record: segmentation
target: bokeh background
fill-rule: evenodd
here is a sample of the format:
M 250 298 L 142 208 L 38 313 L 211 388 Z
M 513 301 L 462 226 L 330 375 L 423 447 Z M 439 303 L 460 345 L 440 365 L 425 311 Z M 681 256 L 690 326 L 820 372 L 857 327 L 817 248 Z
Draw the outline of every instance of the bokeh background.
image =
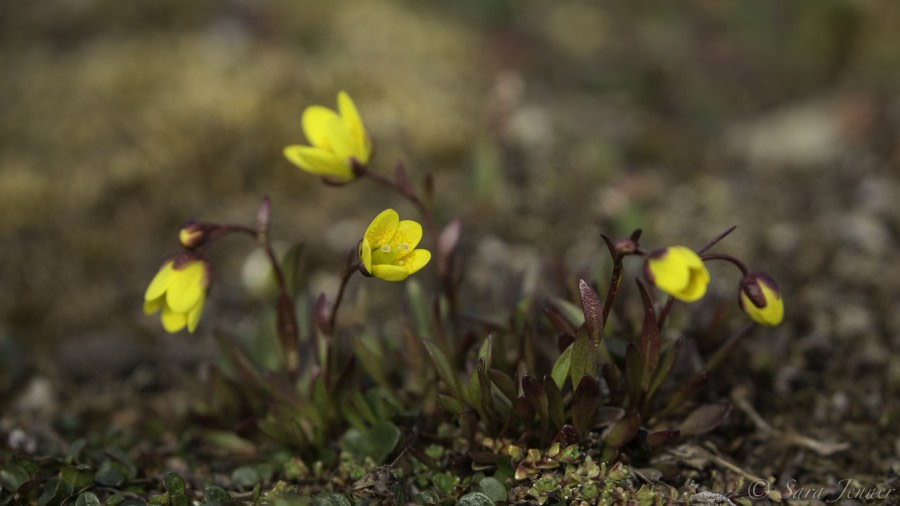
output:
M 240 288 L 241 265 L 252 246 L 234 238 L 215 253 L 217 280 L 197 335 L 164 336 L 157 320 L 141 314 L 142 292 L 163 259 L 176 249 L 177 229 L 188 219 L 251 223 L 261 194 L 273 200 L 274 236 L 305 242 L 315 287 L 333 291 L 341 263 L 375 213 L 389 206 L 411 215 L 415 209 L 367 180 L 332 189 L 287 163 L 280 153 L 285 144 L 303 142 L 299 115 L 308 104 L 334 105 L 338 89 L 351 93 L 377 146 L 375 169 L 388 173 L 401 158 L 415 181 L 434 174 L 438 222 L 458 216 L 464 221 L 468 300 L 489 310 L 506 310 L 521 276 L 536 262 L 582 273 L 600 273 L 607 262 L 599 231 L 623 235 L 640 226 L 647 248 L 679 243 L 697 246 L 732 224 L 739 228 L 720 248 L 779 278 L 787 301 L 787 324 L 759 334 L 733 363 L 765 377 L 754 402 L 771 422 L 786 416 L 797 429 L 821 428 L 828 438 L 867 448 L 848 464 L 878 475 L 899 470 L 900 439 L 874 441 L 875 433 L 900 424 L 900 362 L 899 263 L 900 225 L 900 3 L 870 0 L 632 2 L 475 0 L 432 2 L 369 0 L 320 2 L 58 0 L 45 2 L 9 0 L 0 3 L 0 316 L 6 371 L 25 369 L 57 381 L 106 373 L 125 373 L 174 347 L 208 346 L 214 322 L 242 322 L 258 304 Z M 735 272 L 716 266 L 713 292 L 725 299 L 734 297 Z M 358 278 L 353 289 L 390 300 L 402 292 L 393 287 L 360 287 Z

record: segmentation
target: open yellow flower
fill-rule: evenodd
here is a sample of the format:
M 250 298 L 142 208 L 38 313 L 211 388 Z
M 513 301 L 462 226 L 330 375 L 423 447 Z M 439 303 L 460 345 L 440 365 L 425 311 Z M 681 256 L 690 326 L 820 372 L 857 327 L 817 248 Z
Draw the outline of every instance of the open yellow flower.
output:
M 416 248 L 422 237 L 422 225 L 412 220 L 400 220 L 397 212 L 392 209 L 386 209 L 377 216 L 368 227 L 360 244 L 358 253 L 365 273 L 389 281 L 400 281 L 421 269 L 430 261 L 431 253 L 427 250 Z
M 698 300 L 704 296 L 710 279 L 709 273 L 700 257 L 690 248 L 683 246 L 672 246 L 649 253 L 644 264 L 644 271 L 647 278 L 657 287 L 664 292 L 682 301 L 691 302 Z
M 288 160 L 303 170 L 322 177 L 340 182 L 347 182 L 355 178 L 353 167 L 354 163 L 364 166 L 368 163 L 372 150 L 372 143 L 367 135 L 355 104 L 346 92 L 340 91 L 337 97 L 339 112 L 317 105 L 306 108 L 302 116 L 302 129 L 311 146 L 299 145 L 290 145 L 284 148 L 283 153 Z
M 742 310 L 752 319 L 761 325 L 776 326 L 781 323 L 784 313 L 783 301 L 777 284 L 773 278 L 764 272 L 753 272 L 744 277 L 741 281 L 739 291 L 739 304 Z
M 159 311 L 164 329 L 170 333 L 175 333 L 186 327 L 192 334 L 196 328 L 202 312 L 209 280 L 209 267 L 206 261 L 186 255 L 180 255 L 165 262 L 149 285 L 145 293 L 144 313 L 150 316 Z

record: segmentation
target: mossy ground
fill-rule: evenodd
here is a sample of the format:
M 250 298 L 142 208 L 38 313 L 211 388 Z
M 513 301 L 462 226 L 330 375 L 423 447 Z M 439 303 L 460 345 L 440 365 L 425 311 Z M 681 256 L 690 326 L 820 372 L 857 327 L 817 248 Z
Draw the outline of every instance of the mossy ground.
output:
M 900 467 L 900 381 L 898 289 L 900 100 L 896 99 L 899 7 L 891 2 L 810 1 L 737 4 L 697 2 L 678 8 L 658 0 L 645 7 L 574 2 L 463 2 L 447 5 L 368 1 L 279 4 L 207 2 L 13 2 L 0 8 L 0 178 L 0 345 L 4 488 L 22 476 L 8 470 L 16 458 L 43 467 L 36 488 L 74 462 L 103 473 L 96 490 L 136 499 L 164 493 L 163 474 L 172 470 L 187 480 L 187 498 L 199 498 L 205 485 L 217 484 L 248 500 L 257 481 L 264 495 L 281 479 L 289 489 L 346 491 L 365 471 L 354 466 L 298 473 L 292 456 L 270 445 L 231 437 L 236 421 L 198 417 L 197 402 L 216 350 L 211 335 L 216 325 L 251 332 L 261 303 L 244 294 L 237 274 L 250 247 L 238 243 L 215 259 L 218 276 L 198 335 L 163 336 L 157 322 L 140 314 L 141 294 L 187 218 L 245 222 L 263 193 L 275 204 L 273 236 L 306 241 L 311 291 L 334 292 L 342 259 L 374 212 L 397 204 L 394 195 L 377 194 L 366 181 L 340 189 L 324 187 L 280 158 L 283 145 L 300 141 L 299 114 L 309 104 L 331 104 L 338 89 L 352 93 L 377 144 L 377 169 L 388 171 L 398 157 L 417 175 L 431 171 L 440 190 L 436 211 L 440 221 L 459 216 L 464 223 L 465 297 L 486 314 L 504 315 L 533 265 L 543 266 L 536 289 L 552 290 L 558 271 L 594 274 L 607 268 L 599 231 L 620 235 L 640 226 L 659 243 L 699 244 L 730 225 L 739 225 L 727 244 L 728 251 L 769 269 L 785 290 L 786 324 L 748 339 L 704 394 L 709 400 L 728 399 L 736 406 L 724 427 L 669 457 L 683 475 L 654 489 L 658 494 L 730 491 L 740 472 L 834 494 L 847 479 L 861 487 L 896 488 Z M 400 328 L 402 288 L 356 281 L 342 315 L 346 329 L 385 313 L 384 334 Z M 443 490 L 432 479 L 415 486 L 444 498 L 480 489 L 466 485 Z M 473 482 L 470 466 L 447 459 L 448 479 Z M 713 281 L 712 293 L 731 303 L 733 284 Z M 66 459 L 78 438 L 86 441 L 82 456 Z M 443 450 L 460 456 L 464 450 L 447 438 Z M 640 491 L 644 481 L 636 477 L 622 489 Z M 717 343 L 697 342 L 701 355 Z M 722 309 L 728 317 L 740 317 L 730 304 Z M 415 459 L 398 460 L 409 474 Z

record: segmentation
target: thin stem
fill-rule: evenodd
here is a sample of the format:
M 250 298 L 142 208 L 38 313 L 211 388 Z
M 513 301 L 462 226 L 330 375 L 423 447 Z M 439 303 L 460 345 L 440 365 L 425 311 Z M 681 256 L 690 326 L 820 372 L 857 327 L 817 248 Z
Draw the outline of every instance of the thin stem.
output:
M 723 239 L 738 227 L 736 226 L 732 226 L 721 233 L 697 251 L 698 255 L 703 253 L 712 247 Z
M 747 324 L 725 341 L 716 351 L 707 363 L 705 369 L 708 372 L 714 369 L 734 350 L 744 337 L 748 335 L 753 328 L 755 328 L 756 324 L 751 322 Z
M 669 296 L 666 303 L 663 307 L 658 318 L 657 326 L 661 331 L 665 323 L 668 315 L 675 301 L 675 297 Z
M 333 307 L 330 313 L 328 326 L 329 334 L 333 334 L 336 322 L 337 313 L 343 299 L 349 279 L 351 278 L 353 274 L 359 270 L 359 261 L 357 260 L 349 265 L 345 270 L 342 276 L 340 284 Z
M 749 270 L 744 263 L 735 257 L 727 254 L 710 253 L 701 255 L 701 259 L 705 261 L 708 260 L 723 260 L 731 263 L 737 267 L 741 271 L 743 276 L 747 276 L 749 274 Z
M 399 193 L 412 203 L 418 210 L 422 216 L 429 234 L 431 237 L 432 241 L 436 243 L 438 235 L 433 220 L 430 210 L 411 188 L 396 181 L 390 179 L 376 172 L 374 172 L 365 167 L 356 167 L 357 173 L 368 177 L 374 181 Z

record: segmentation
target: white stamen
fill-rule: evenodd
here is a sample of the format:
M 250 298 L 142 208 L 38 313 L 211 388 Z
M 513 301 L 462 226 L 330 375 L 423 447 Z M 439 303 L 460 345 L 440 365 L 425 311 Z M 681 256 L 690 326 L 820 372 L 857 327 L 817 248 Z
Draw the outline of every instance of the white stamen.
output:
M 380 250 L 384 253 L 389 253 L 391 252 L 391 248 L 390 245 L 386 244 L 382 246 L 381 246 Z
M 398 250 L 401 251 L 407 251 L 411 248 L 410 247 L 407 243 L 402 243 L 398 246 Z

